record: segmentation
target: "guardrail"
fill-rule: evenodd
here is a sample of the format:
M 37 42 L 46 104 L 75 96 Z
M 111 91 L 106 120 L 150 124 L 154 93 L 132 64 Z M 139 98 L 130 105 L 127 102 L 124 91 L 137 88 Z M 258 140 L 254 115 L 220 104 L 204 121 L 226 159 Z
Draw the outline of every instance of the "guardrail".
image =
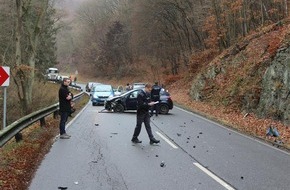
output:
M 54 114 L 54 118 L 57 116 L 59 108 L 59 103 L 57 103 L 50 106 L 27 115 L 14 122 L 0 131 L 0 148 L 4 145 L 11 139 L 15 136 L 17 141 L 18 137 L 17 136 L 22 130 L 28 127 L 34 123 L 38 121 L 40 121 L 40 125 L 41 127 L 45 126 L 45 117 L 51 114 Z M 73 100 L 75 101 L 77 100 L 85 94 L 85 92 L 82 92 L 74 96 Z

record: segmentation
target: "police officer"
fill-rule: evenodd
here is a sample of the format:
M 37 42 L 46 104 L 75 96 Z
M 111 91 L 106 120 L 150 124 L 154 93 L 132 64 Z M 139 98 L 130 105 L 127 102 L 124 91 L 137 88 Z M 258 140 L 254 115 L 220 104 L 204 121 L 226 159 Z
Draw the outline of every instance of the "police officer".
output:
M 156 83 L 152 86 L 151 95 L 151 100 L 155 102 L 158 101 L 160 101 L 160 94 L 161 88 L 158 84 L 158 82 L 154 82 Z M 151 117 L 153 114 L 154 109 L 155 111 L 156 116 L 158 116 L 159 110 L 159 103 L 155 104 L 151 107 Z
M 131 141 L 134 143 L 141 143 L 143 142 L 139 140 L 138 137 L 141 131 L 141 127 L 143 122 L 144 122 L 146 130 L 150 140 L 150 144 L 159 143 L 160 141 L 155 139 L 152 133 L 151 127 L 150 124 L 150 119 L 149 110 L 150 106 L 154 105 L 154 102 L 151 102 L 150 97 L 151 86 L 150 84 L 146 84 L 144 90 L 140 90 L 137 96 L 137 122 L 132 139 Z

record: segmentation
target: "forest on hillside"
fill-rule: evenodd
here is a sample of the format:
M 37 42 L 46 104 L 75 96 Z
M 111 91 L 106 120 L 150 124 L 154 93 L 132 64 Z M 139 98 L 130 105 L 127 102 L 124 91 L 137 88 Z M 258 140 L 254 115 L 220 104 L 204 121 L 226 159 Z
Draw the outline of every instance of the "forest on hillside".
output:
M 56 66 L 64 70 L 77 69 L 81 73 L 94 77 L 112 78 L 119 79 L 123 77 L 139 78 L 147 75 L 153 80 L 169 83 L 185 77 L 190 78 L 222 52 L 250 34 L 261 31 L 267 26 L 279 22 L 288 17 L 289 13 L 289 0 L 145 0 L 84 0 L 80 1 L 72 0 L 64 0 L 60 1 L 52 0 L 0 0 L 0 46 L 1 64 L 11 68 L 11 74 L 9 96 L 14 98 L 7 105 L 12 105 L 15 101 L 19 102 L 17 109 L 22 111 L 19 115 L 24 115 L 33 111 L 33 102 L 37 96 L 37 86 L 47 67 Z
M 79 8 L 75 10 L 74 20 L 68 29 L 62 31 L 60 36 L 69 38 L 66 42 L 62 43 L 62 50 L 70 50 L 70 52 L 62 52 L 59 57 L 60 64 L 68 64 L 81 65 L 80 70 L 84 68 L 86 72 L 91 71 L 90 75 L 113 78 L 121 78 L 128 75 L 133 78 L 142 75 L 141 71 L 146 70 L 156 80 L 161 80 L 161 76 L 166 75 L 173 79 L 180 75 L 189 74 L 194 74 L 199 68 L 208 63 L 216 56 L 247 35 L 260 30 L 267 25 L 278 22 L 288 16 L 288 10 L 289 2 L 285 0 L 183 0 L 102 0 L 98 1 L 88 0 L 81 3 Z M 71 34 L 70 38 L 67 34 Z

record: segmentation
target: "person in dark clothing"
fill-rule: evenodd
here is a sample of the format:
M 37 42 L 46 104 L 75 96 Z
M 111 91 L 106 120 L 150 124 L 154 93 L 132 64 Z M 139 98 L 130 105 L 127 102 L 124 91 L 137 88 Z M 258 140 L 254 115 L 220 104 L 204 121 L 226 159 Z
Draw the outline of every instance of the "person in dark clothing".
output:
M 144 90 L 140 90 L 138 93 L 137 98 L 137 122 L 132 139 L 130 140 L 134 143 L 141 143 L 143 142 L 139 140 L 138 137 L 141 131 L 141 127 L 143 122 L 144 122 L 146 130 L 150 140 L 150 144 L 159 143 L 160 141 L 155 139 L 152 133 L 151 127 L 150 124 L 150 119 L 149 110 L 150 106 L 154 105 L 154 102 L 151 102 L 150 97 L 151 86 L 150 84 L 146 84 Z
M 152 86 L 151 95 L 151 100 L 155 102 L 160 101 L 160 94 L 161 88 L 158 84 L 158 82 L 154 82 L 156 83 Z M 159 109 L 159 103 L 154 104 L 151 108 L 151 116 L 153 116 L 153 111 L 155 110 L 156 117 L 157 115 L 158 117 Z
M 71 113 L 71 102 L 73 98 L 73 96 L 71 92 L 69 91 L 68 86 L 70 85 L 71 81 L 70 79 L 66 78 L 62 80 L 64 81 L 63 82 L 59 90 L 59 102 L 60 120 L 59 128 L 60 130 L 60 138 L 63 139 L 69 139 L 70 137 L 71 136 L 67 134 L 65 129 L 65 125 L 67 121 L 68 117 Z

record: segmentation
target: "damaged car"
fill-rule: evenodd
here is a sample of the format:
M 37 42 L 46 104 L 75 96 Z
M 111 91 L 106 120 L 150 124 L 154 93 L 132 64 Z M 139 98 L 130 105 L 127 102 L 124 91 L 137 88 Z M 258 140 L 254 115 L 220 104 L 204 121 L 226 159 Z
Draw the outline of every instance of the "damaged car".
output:
M 137 110 L 137 98 L 138 92 L 143 89 L 134 89 L 129 91 L 118 96 L 110 97 L 105 101 L 105 109 L 109 111 L 119 112 L 123 112 L 127 110 Z M 160 93 L 159 114 L 168 114 L 169 110 L 173 109 L 173 102 L 171 98 L 169 93 L 163 89 L 163 90 L 160 91 Z

